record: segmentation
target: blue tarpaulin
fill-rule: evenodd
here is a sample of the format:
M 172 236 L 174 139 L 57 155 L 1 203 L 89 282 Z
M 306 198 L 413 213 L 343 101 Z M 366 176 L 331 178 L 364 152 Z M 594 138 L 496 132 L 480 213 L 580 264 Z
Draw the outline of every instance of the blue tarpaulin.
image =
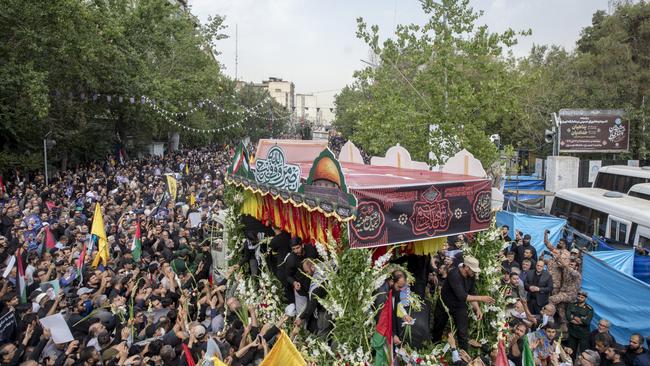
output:
M 512 200 L 515 195 L 511 193 L 507 193 L 505 190 L 545 190 L 545 180 L 537 177 L 531 176 L 509 176 L 505 178 L 504 186 L 504 191 L 507 199 L 509 196 Z M 520 194 L 518 199 L 521 201 L 531 200 L 536 199 L 542 197 L 537 195 L 526 195 Z
M 603 261 L 613 268 L 629 276 L 633 276 L 633 270 L 635 257 L 633 248 L 628 250 L 615 250 L 592 252 L 591 253 L 593 256 Z
M 599 320 L 605 318 L 611 322 L 610 332 L 618 340 L 627 340 L 632 333 L 650 334 L 650 300 L 650 285 L 623 273 L 611 267 L 601 260 L 588 253 L 583 255 L 582 288 L 589 293 L 587 302 L 594 308 L 594 315 L 592 323 L 592 328 L 596 327 Z
M 633 271 L 634 277 L 646 283 L 650 284 L 650 257 L 646 256 L 635 255 Z
M 627 251 L 632 251 L 633 262 L 631 268 L 631 273 L 627 266 L 623 272 L 629 274 L 638 279 L 649 284 L 650 284 L 650 257 L 636 254 L 634 254 L 634 250 L 631 249 Z M 613 254 L 609 257 L 605 254 L 599 254 L 602 253 L 607 253 L 611 251 L 616 252 L 625 251 L 623 250 L 619 250 L 609 245 L 601 238 L 594 237 L 593 239 L 597 244 L 597 248 L 598 252 L 593 253 L 598 257 L 606 262 L 615 268 L 619 268 L 607 259 L 609 258 L 617 258 L 617 254 Z
M 543 241 L 545 228 L 550 231 L 549 238 L 552 244 L 556 245 L 559 240 L 562 236 L 563 229 L 567 220 L 551 216 L 536 216 L 504 211 L 498 211 L 496 218 L 496 222 L 499 227 L 505 224 L 509 226 L 510 230 L 510 235 L 514 240 L 515 236 L 515 230 L 519 230 L 526 234 L 531 234 L 531 243 L 536 249 L 539 256 L 546 248 Z

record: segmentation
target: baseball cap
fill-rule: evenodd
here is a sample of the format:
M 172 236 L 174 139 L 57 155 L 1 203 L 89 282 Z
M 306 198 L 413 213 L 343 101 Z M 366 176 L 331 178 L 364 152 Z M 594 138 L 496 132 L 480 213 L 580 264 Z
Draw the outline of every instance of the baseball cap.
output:
M 197 325 L 193 330 L 196 337 L 197 338 L 201 338 L 205 335 L 206 331 L 206 328 L 202 325 Z
M 46 293 L 42 293 L 37 296 L 36 297 L 34 302 L 38 304 L 39 303 L 43 300 L 43 298 L 47 297 L 48 295 Z
M 480 267 L 479 266 L 479 260 L 472 256 L 464 256 L 463 261 L 464 265 L 468 267 L 475 273 L 480 273 L 481 271 Z

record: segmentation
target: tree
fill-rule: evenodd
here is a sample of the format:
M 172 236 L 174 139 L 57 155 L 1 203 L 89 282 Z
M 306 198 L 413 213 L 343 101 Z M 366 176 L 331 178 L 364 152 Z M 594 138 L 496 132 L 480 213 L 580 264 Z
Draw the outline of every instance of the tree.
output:
M 351 138 L 371 154 L 383 154 L 389 146 L 399 143 L 406 147 L 417 160 L 426 160 L 430 150 L 434 152 L 433 164 L 437 164 L 461 147 L 465 147 L 487 166 L 498 158 L 496 146 L 490 142 L 488 135 L 499 132 L 500 127 L 516 118 L 518 79 L 512 77 L 515 71 L 513 57 L 504 55 L 503 49 L 515 45 L 515 31 L 509 30 L 501 34 L 490 33 L 486 26 L 476 26 L 480 14 L 469 7 L 469 0 L 445 0 L 440 4 L 427 0 L 422 0 L 422 9 L 430 17 L 424 25 L 398 25 L 395 36 L 379 44 L 379 29 L 376 25 L 369 28 L 362 18 L 358 19 L 357 36 L 366 42 L 379 61 L 355 73 L 356 82 L 337 96 L 337 115 L 336 126 L 351 134 Z M 439 136 L 433 136 L 428 132 L 431 124 L 436 125 Z M 444 140 L 447 144 L 430 144 L 430 137 Z
M 200 101 L 209 99 L 219 103 L 220 109 L 205 107 L 196 112 L 173 117 L 174 122 L 195 129 L 214 129 L 232 125 L 242 119 L 243 106 L 230 97 L 236 94 L 235 83 L 224 75 L 215 57 L 218 52 L 218 41 L 224 38 L 224 17 L 213 16 L 202 26 L 193 15 L 167 0 L 64 0 L 42 3 L 6 0 L 0 18 L 0 100 L 0 140 L 4 158 L 0 162 L 15 160 L 24 155 L 30 156 L 30 168 L 39 168 L 43 134 L 51 130 L 58 144 L 50 153 L 51 160 L 73 164 L 103 157 L 113 150 L 119 138 L 129 138 L 143 145 L 153 140 L 165 140 L 178 131 L 185 146 L 218 142 L 243 136 L 247 129 L 229 128 L 226 133 L 206 134 L 181 129 L 147 103 L 141 103 L 141 97 L 145 96 L 156 103 L 157 109 L 172 112 L 189 112 Z M 0 165 L 0 171 L 10 169 L 10 165 Z M 126 99 L 118 102 L 118 95 Z M 133 96 L 135 103 L 128 101 Z

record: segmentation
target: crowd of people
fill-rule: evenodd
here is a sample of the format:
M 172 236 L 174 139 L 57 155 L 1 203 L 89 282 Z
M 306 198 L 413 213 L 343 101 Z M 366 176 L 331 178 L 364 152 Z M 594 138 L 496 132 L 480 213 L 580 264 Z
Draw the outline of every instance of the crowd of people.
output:
M 508 285 L 508 295 L 512 300 L 512 305 L 508 310 L 511 327 L 507 351 L 509 360 L 515 365 L 521 365 L 524 348 L 524 337 L 532 351 L 535 363 L 544 366 L 548 365 L 631 366 L 650 366 L 650 354 L 644 344 L 650 345 L 650 337 L 646 338 L 639 334 L 633 334 L 629 340 L 615 340 L 609 330 L 612 324 L 606 319 L 600 319 L 597 328 L 592 330 L 591 325 L 594 314 L 593 308 L 587 304 L 588 293 L 581 289 L 582 275 L 581 277 L 582 252 L 576 248 L 569 249 L 566 239 L 560 239 L 556 246 L 549 241 L 547 230 L 544 234 L 545 251 L 539 254 L 531 244 L 531 236 L 519 231 L 515 232 L 515 240 L 511 239 L 509 226 L 502 226 L 501 233 L 503 240 L 510 244 L 506 248 L 502 264 L 503 284 Z
M 231 161 L 232 149 L 223 147 L 179 152 L 160 157 L 148 156 L 119 163 L 112 159 L 57 173 L 46 187 L 43 175 L 16 175 L 7 181 L 0 202 L 0 262 L 3 275 L 0 279 L 0 365 L 175 365 L 183 366 L 214 357 L 229 365 L 258 365 L 290 320 L 295 333 L 303 329 L 320 338 L 332 330 L 331 318 L 319 300 L 327 295 L 318 280 L 318 251 L 279 229 L 273 229 L 271 241 L 264 244 L 265 264 L 279 281 L 283 297 L 289 305 L 285 315 L 276 322 L 262 324 L 255 309 L 244 307 L 238 300 L 230 273 L 244 267 L 253 277 L 259 273 L 260 235 L 247 229 L 240 263 L 221 276 L 212 271 L 211 239 L 215 229 L 212 218 L 224 205 L 224 173 Z M 545 238 L 547 251 L 538 254 L 529 236 L 517 231 L 511 240 L 509 227 L 502 227 L 502 239 L 509 243 L 502 256 L 503 283 L 512 304 L 507 310 L 511 326 L 507 350 L 508 359 L 517 366 L 522 364 L 525 337 L 539 365 L 579 364 L 601 366 L 650 366 L 650 355 L 643 345 L 648 341 L 636 333 L 628 340 L 615 340 L 608 331 L 611 323 L 602 318 L 595 330 L 589 329 L 594 310 L 585 302 L 589 295 L 581 290 L 581 251 L 569 247 L 564 239 L 555 245 Z M 404 324 L 415 324 L 417 315 L 404 310 L 410 306 L 410 292 L 427 299 L 427 294 L 439 293 L 426 340 L 450 342 L 456 365 L 473 362 L 466 357 L 472 343 L 468 333 L 469 311 L 482 318 L 480 303 L 494 304 L 492 296 L 476 293 L 475 278 L 482 270 L 477 259 L 462 253 L 469 240 L 462 235 L 451 238 L 448 247 L 431 256 L 406 255 L 395 259 L 415 277 L 410 285 L 403 270 L 396 270 L 377 291 L 376 311 L 380 313 L 388 292 L 392 289 L 392 343 L 398 347 L 404 340 Z M 92 223 L 97 219 L 96 207 L 100 207 L 110 255 L 106 262 L 93 263 L 99 249 Z M 47 327 L 41 320 L 60 316 L 66 326 Z M 170 197 L 169 175 L 176 183 L 175 197 Z M 451 321 L 455 334 L 447 333 Z M 66 328 L 72 337 L 65 338 Z
M 223 206 L 223 174 L 231 161 L 232 149 L 207 149 L 177 152 L 163 157 L 149 156 L 120 163 L 113 159 L 57 173 L 46 187 L 43 175 L 19 175 L 6 180 L 1 200 L 0 225 L 0 257 L 3 273 L 0 283 L 0 365 L 190 365 L 213 354 L 229 365 L 249 365 L 268 352 L 268 343 L 278 332 L 277 324 L 258 324 L 252 308 L 250 322 L 244 325 L 236 314 L 240 306 L 225 278 L 214 278 L 211 271 L 212 259 L 209 240 L 215 229 L 211 219 Z M 101 210 L 110 256 L 106 262 L 93 265 L 99 245 L 92 233 L 97 203 Z M 61 314 L 66 325 L 46 326 L 40 320 Z M 176 198 L 170 198 L 168 174 L 176 181 Z M 142 242 L 137 254 L 133 243 L 137 239 Z M 65 340 L 66 327 L 71 336 Z

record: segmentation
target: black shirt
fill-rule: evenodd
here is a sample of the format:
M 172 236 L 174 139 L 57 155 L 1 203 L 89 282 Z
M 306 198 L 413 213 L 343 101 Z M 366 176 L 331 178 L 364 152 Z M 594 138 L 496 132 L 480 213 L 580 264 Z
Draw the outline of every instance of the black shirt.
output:
M 445 305 L 450 308 L 465 308 L 467 305 L 467 295 L 475 295 L 475 278 L 465 278 L 461 273 L 458 267 L 457 267 L 450 270 L 441 290 L 441 297 Z
M 291 238 L 289 234 L 285 232 L 281 232 L 272 239 L 269 245 L 271 253 L 269 257 L 270 266 L 272 271 L 276 272 L 279 266 L 284 262 L 287 255 L 290 251 L 290 240 Z M 284 265 L 281 266 L 283 269 Z

